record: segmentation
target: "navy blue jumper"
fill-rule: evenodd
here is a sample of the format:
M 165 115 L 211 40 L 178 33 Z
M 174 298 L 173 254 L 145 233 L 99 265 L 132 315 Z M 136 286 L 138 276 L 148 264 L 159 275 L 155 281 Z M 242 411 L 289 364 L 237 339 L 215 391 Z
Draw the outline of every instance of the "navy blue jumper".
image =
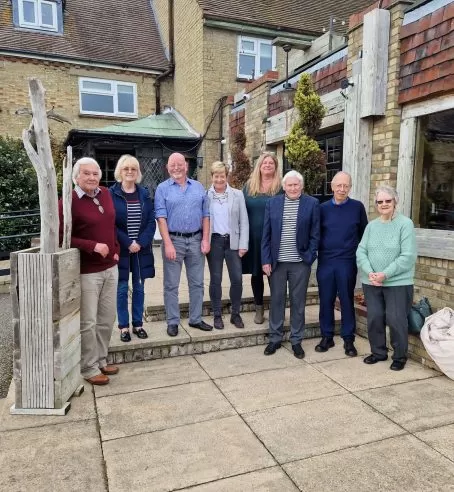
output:
M 359 201 L 349 198 L 340 204 L 336 204 L 334 199 L 322 204 L 320 208 L 320 238 L 318 258 L 317 275 L 320 303 L 319 319 L 322 337 L 334 337 L 334 308 L 336 296 L 339 297 L 341 308 L 341 335 L 344 341 L 354 341 L 356 326 L 354 304 L 354 290 L 357 276 L 356 251 L 368 221 L 364 205 Z

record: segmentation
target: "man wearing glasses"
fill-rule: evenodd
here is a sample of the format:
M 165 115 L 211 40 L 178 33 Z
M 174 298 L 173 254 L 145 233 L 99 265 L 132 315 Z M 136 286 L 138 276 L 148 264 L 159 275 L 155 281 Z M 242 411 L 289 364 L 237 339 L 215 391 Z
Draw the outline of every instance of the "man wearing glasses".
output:
M 111 196 L 107 188 L 99 186 L 101 171 L 97 162 L 93 158 L 83 157 L 74 164 L 72 177 L 75 187 L 72 197 L 72 229 L 71 246 L 80 250 L 80 275 L 81 292 L 80 315 L 81 350 L 81 373 L 85 380 L 95 385 L 103 385 L 109 382 L 109 376 L 118 373 L 118 367 L 106 363 L 108 347 L 115 319 L 118 272 L 117 268 L 119 248 L 116 237 L 115 226 L 115 213 Z M 61 199 L 59 204 L 60 220 L 60 235 L 62 238 L 63 218 Z
M 167 335 L 172 336 L 177 336 L 180 317 L 178 294 L 182 265 L 185 264 L 189 291 L 189 326 L 204 331 L 211 331 L 213 327 L 202 320 L 202 311 L 204 288 L 204 267 L 205 255 L 210 251 L 209 232 L 210 227 L 208 203 L 205 189 L 200 183 L 187 177 L 188 165 L 183 155 L 178 153 L 172 153 L 168 159 L 167 168 L 170 178 L 157 186 L 155 197 L 155 214 L 162 239 L 162 251 L 164 272 L 164 302 L 166 311 L 167 327 Z
M 320 239 L 317 272 L 317 278 L 320 302 L 319 318 L 322 337 L 321 342 L 314 348 L 318 352 L 325 352 L 334 346 L 334 307 L 337 295 L 339 298 L 341 309 L 341 336 L 344 342 L 344 350 L 346 355 L 352 357 L 357 356 L 357 351 L 354 345 L 356 325 L 354 305 L 354 290 L 357 276 L 356 251 L 368 221 L 364 206 L 361 202 L 348 197 L 352 184 L 350 174 L 341 171 L 334 176 L 331 182 L 333 194 L 332 200 L 323 203 L 320 208 Z

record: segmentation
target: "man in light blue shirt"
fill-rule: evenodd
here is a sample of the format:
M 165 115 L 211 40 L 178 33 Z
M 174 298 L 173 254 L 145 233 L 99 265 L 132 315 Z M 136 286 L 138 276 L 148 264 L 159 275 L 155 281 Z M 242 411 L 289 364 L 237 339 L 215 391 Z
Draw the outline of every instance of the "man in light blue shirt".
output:
M 187 177 L 188 165 L 183 155 L 178 153 L 172 153 L 166 165 L 170 178 L 158 185 L 155 195 L 155 212 L 162 240 L 162 250 L 164 270 L 164 302 L 166 311 L 167 327 L 168 336 L 177 336 L 180 317 L 178 294 L 182 264 L 185 263 L 189 292 L 189 326 L 205 331 L 209 331 L 213 328 L 202 320 L 202 310 L 204 287 L 204 267 L 205 255 L 210 251 L 209 235 L 210 225 L 207 198 L 204 187 L 198 182 Z

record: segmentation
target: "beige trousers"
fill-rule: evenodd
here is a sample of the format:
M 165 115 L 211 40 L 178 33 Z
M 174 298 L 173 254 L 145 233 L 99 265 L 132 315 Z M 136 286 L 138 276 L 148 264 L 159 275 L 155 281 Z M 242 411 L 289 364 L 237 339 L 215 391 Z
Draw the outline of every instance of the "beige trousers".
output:
M 87 379 L 100 374 L 100 368 L 107 366 L 107 359 L 108 348 L 116 315 L 116 303 L 118 276 L 118 267 L 115 266 L 101 272 L 80 275 L 81 289 L 80 324 L 81 342 L 81 375 Z

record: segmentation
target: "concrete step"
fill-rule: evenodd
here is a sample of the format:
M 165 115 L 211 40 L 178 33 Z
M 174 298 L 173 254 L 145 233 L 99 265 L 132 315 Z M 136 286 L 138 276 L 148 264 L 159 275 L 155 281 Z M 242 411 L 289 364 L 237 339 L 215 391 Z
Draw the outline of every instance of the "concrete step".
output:
M 147 322 L 164 321 L 166 320 L 164 304 L 162 302 L 156 303 L 147 303 L 147 297 L 145 300 L 145 318 Z M 315 287 L 309 287 L 307 293 L 306 302 L 306 306 L 318 305 L 319 303 L 318 289 Z M 255 304 L 252 296 L 243 296 L 241 303 L 241 313 L 246 313 L 255 311 Z M 180 302 L 180 315 L 181 319 L 187 319 L 189 315 L 189 302 L 184 302 Z M 225 315 L 230 314 L 230 301 L 226 295 L 223 295 L 222 306 L 222 313 Z M 202 314 L 202 316 L 212 316 L 211 302 L 208 300 L 204 300 Z M 269 310 L 270 296 L 264 295 L 264 308 Z
M 258 325 L 253 322 L 254 312 L 243 312 L 242 317 L 245 325 L 245 329 L 238 329 L 229 323 L 229 316 L 224 316 L 225 329 L 205 332 L 189 327 L 187 319 L 181 319 L 178 337 L 169 337 L 166 332 L 166 323 L 161 321 L 145 322 L 144 327 L 150 337 L 144 340 L 140 339 L 133 335 L 130 343 L 121 342 L 118 329 L 114 329 L 109 348 L 108 362 L 118 364 L 128 362 L 157 359 L 182 355 L 189 355 L 263 344 L 268 343 L 268 312 L 265 311 L 265 324 Z M 312 338 L 320 336 L 320 331 L 318 317 L 318 305 L 306 305 L 306 317 L 305 338 Z M 284 340 L 288 340 L 289 332 L 289 309 L 286 309 L 285 333 Z M 339 330 L 340 313 L 336 310 L 336 334 Z M 203 318 L 207 323 L 212 324 L 212 317 Z

